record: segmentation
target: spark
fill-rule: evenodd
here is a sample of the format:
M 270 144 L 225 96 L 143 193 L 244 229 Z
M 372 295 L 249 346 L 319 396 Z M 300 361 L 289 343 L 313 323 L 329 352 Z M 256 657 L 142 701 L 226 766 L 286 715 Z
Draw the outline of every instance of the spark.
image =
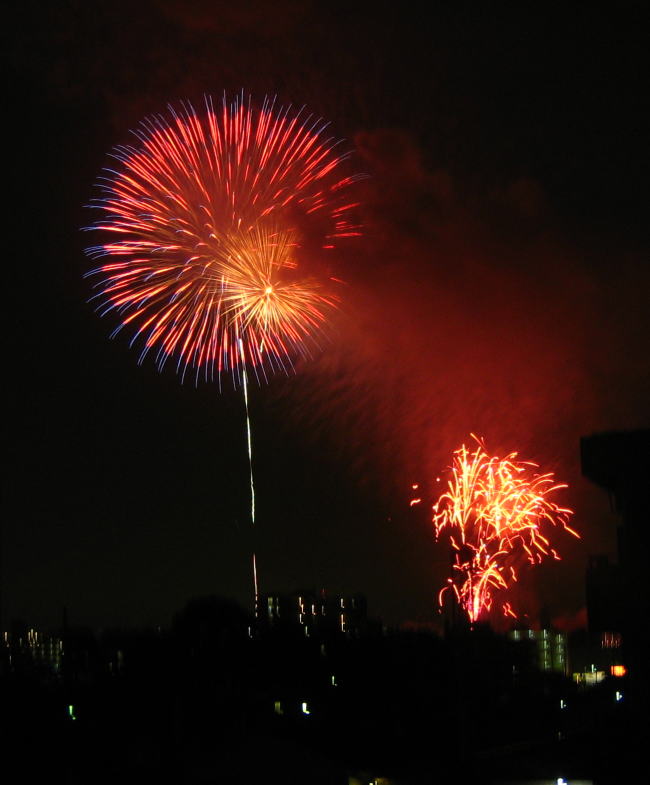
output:
M 475 622 L 482 614 L 490 611 L 496 594 L 505 595 L 517 578 L 521 562 L 535 566 L 547 558 L 560 559 L 550 540 L 552 527 L 561 527 L 576 538 L 580 535 L 567 524 L 573 511 L 552 501 L 549 496 L 568 486 L 554 482 L 553 473 L 536 474 L 537 464 L 518 460 L 516 451 L 503 458 L 488 455 L 484 441 L 471 434 L 477 445 L 472 449 L 463 445 L 455 452 L 446 489 L 433 506 L 433 522 L 436 538 L 446 537 L 453 554 L 452 573 L 438 595 L 441 607 L 446 591 L 452 591 L 470 621 Z M 516 614 L 508 600 L 501 605 L 504 615 L 516 618 Z

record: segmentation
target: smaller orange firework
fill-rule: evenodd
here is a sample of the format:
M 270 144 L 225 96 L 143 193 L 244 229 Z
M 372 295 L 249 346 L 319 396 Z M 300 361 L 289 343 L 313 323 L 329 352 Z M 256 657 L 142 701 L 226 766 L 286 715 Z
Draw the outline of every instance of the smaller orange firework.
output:
M 552 473 L 536 474 L 537 464 L 517 460 L 517 452 L 511 453 L 504 458 L 489 455 L 482 440 L 471 434 L 477 446 L 472 450 L 463 445 L 455 452 L 447 489 L 433 506 L 433 522 L 437 540 L 445 533 L 453 552 L 452 575 L 439 593 L 440 605 L 446 590 L 451 589 L 471 622 L 475 622 L 481 614 L 491 610 L 495 593 L 504 593 L 517 579 L 517 570 L 521 563 L 538 564 L 546 557 L 561 559 L 543 529 L 560 526 L 576 538 L 580 536 L 567 524 L 574 511 L 557 505 L 549 499 L 549 495 L 568 486 L 555 483 Z M 503 614 L 517 617 L 508 601 L 502 603 Z

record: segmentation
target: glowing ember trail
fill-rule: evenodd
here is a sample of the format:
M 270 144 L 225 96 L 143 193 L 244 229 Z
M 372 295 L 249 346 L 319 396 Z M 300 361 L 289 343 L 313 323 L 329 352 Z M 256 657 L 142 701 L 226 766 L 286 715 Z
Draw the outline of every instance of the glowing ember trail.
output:
M 472 450 L 464 445 L 455 451 L 447 489 L 433 506 L 433 522 L 437 539 L 446 536 L 453 553 L 452 573 L 438 595 L 441 606 L 446 591 L 451 590 L 472 623 L 491 610 L 495 594 L 504 594 L 517 578 L 517 570 L 522 563 L 537 564 L 547 557 L 560 558 L 550 541 L 548 528 L 560 526 L 575 537 L 580 536 L 567 525 L 573 510 L 559 506 L 549 499 L 549 495 L 568 486 L 555 483 L 552 473 L 535 474 L 536 463 L 518 461 L 515 451 L 503 458 L 488 455 L 483 441 L 472 434 L 477 446 Z M 504 615 L 517 617 L 510 603 L 505 600 L 501 605 Z

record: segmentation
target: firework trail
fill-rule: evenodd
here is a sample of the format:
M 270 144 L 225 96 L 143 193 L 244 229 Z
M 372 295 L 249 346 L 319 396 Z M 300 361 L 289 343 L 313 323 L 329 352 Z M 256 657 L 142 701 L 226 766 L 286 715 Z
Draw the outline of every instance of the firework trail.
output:
M 246 365 L 243 346 L 243 343 L 240 338 L 239 348 L 242 355 L 242 371 L 246 425 L 247 445 L 249 464 L 251 509 L 250 507 L 251 525 L 255 527 L 255 493 L 252 452 L 252 438 L 248 397 L 248 389 Z M 253 548 L 252 557 L 252 565 L 254 596 L 254 604 L 255 612 L 257 615 L 259 604 L 259 596 L 257 570 L 257 563 L 255 550 Z
M 86 274 L 96 279 L 94 300 L 101 315 L 114 314 L 120 321 L 113 335 L 125 329 L 140 346 L 140 363 L 151 351 L 160 370 L 172 359 L 182 379 L 191 368 L 196 379 L 219 381 L 226 372 L 244 391 L 247 444 L 250 470 L 251 522 L 255 526 L 255 497 L 247 367 L 253 370 L 259 380 L 278 370 L 288 371 L 297 357 L 309 355 L 339 298 L 327 288 L 333 277 L 322 279 L 302 269 L 300 249 L 306 244 L 305 229 L 319 227 L 322 250 L 330 250 L 341 239 L 361 234 L 351 215 L 357 206 L 346 193 L 359 176 L 342 174 L 342 164 L 349 154 L 339 151 L 339 143 L 327 135 L 324 121 L 266 99 L 258 110 L 243 93 L 230 103 L 225 98 L 217 109 L 209 96 L 201 113 L 187 103 L 144 121 L 134 133 L 135 144 L 118 147 L 111 153 L 117 164 L 100 178 L 101 197 L 90 203 L 102 215 L 88 230 L 99 232 L 103 242 L 86 249 L 87 255 L 100 264 Z M 253 549 L 253 574 L 256 611 L 258 596 L 257 564 Z
M 517 578 L 517 570 L 522 563 L 537 564 L 547 557 L 560 558 L 543 530 L 551 526 L 560 526 L 575 537 L 580 536 L 567 525 L 573 510 L 559 506 L 547 497 L 567 485 L 555 483 L 552 473 L 536 474 L 537 463 L 518 461 L 516 451 L 503 458 L 488 455 L 483 441 L 472 434 L 476 444 L 473 450 L 463 444 L 455 453 L 446 490 L 433 506 L 433 522 L 437 540 L 446 535 L 453 553 L 452 574 L 438 596 L 441 606 L 446 591 L 451 590 L 471 622 L 475 622 L 481 614 L 491 610 L 495 593 L 505 593 Z M 505 601 L 501 605 L 504 615 L 516 616 L 509 602 Z

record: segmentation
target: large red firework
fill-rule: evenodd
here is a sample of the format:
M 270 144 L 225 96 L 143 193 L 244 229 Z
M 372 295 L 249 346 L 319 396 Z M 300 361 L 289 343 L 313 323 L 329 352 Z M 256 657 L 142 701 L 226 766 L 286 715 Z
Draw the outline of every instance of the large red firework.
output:
M 300 251 L 308 234 L 320 236 L 320 247 L 330 250 L 339 239 L 360 234 L 351 215 L 356 204 L 347 195 L 349 186 L 358 177 L 344 174 L 342 164 L 349 154 L 339 151 L 339 143 L 327 135 L 325 122 L 265 100 L 259 109 L 242 95 L 216 109 L 210 97 L 200 113 L 189 104 L 143 121 L 135 134 L 136 144 L 116 148 L 113 153 L 118 165 L 99 180 L 103 196 L 91 204 L 103 214 L 89 229 L 105 233 L 102 243 L 86 249 L 89 256 L 103 262 L 88 274 L 99 276 L 98 312 L 117 312 L 121 322 L 115 332 L 128 327 L 142 348 L 140 361 L 153 349 L 160 368 L 172 357 L 182 375 L 189 368 L 209 380 L 228 370 L 237 384 L 246 365 L 264 373 L 289 366 L 298 354 L 308 354 L 337 299 L 328 285 L 331 275 L 314 276 Z
M 560 558 L 550 541 L 550 529 L 559 526 L 574 536 L 580 536 L 567 525 L 573 510 L 559 506 L 548 497 L 567 485 L 555 483 L 552 473 L 536 474 L 537 464 L 517 460 L 517 453 L 511 453 L 504 458 L 489 455 L 483 441 L 472 435 L 476 443 L 473 450 L 463 445 L 455 451 L 446 490 L 433 506 L 433 522 L 437 539 L 446 537 L 453 551 L 452 574 L 440 592 L 439 601 L 442 606 L 444 592 L 451 590 L 471 622 L 490 611 L 496 594 L 506 597 L 508 588 L 516 581 L 519 567 L 523 564 L 538 565 L 545 557 Z M 516 616 L 510 604 L 505 598 L 500 606 L 506 615 Z

